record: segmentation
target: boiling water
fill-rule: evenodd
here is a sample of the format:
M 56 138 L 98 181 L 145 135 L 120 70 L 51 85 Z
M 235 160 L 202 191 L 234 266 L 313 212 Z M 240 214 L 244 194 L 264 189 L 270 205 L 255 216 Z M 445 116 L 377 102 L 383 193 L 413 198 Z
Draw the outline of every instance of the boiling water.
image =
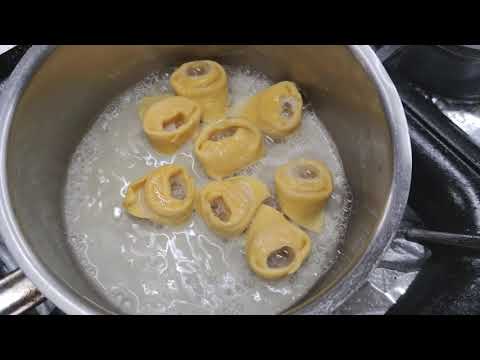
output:
M 337 248 L 345 232 L 352 200 L 341 162 L 333 142 L 313 111 L 306 104 L 302 126 L 296 133 L 280 144 L 266 138 L 267 154 L 265 158 L 240 173 L 256 176 L 265 182 L 274 194 L 273 177 L 275 169 L 289 160 L 301 157 L 323 160 L 332 171 L 334 182 L 334 192 L 326 210 L 324 231 L 319 236 L 311 233 L 312 245 L 311 255 L 295 275 L 279 281 L 266 281 L 256 277 L 247 265 L 244 249 L 244 236 L 226 241 L 214 235 L 195 212 L 189 223 L 182 227 L 164 227 L 131 217 L 122 208 L 122 202 L 129 184 L 159 166 L 171 163 L 182 164 L 190 170 L 198 185 L 204 185 L 208 180 L 192 153 L 192 142 L 188 143 L 172 157 L 155 153 L 143 133 L 137 113 L 137 104 L 145 96 L 153 96 L 171 92 L 168 82 L 169 73 L 151 75 L 119 97 L 105 109 L 78 147 L 70 164 L 65 192 L 65 223 L 71 248 L 82 269 L 104 296 L 121 312 L 135 314 L 271 314 L 283 311 L 303 297 L 329 268 L 337 255 Z M 227 68 L 233 113 L 251 96 L 272 84 L 266 77 L 248 68 Z

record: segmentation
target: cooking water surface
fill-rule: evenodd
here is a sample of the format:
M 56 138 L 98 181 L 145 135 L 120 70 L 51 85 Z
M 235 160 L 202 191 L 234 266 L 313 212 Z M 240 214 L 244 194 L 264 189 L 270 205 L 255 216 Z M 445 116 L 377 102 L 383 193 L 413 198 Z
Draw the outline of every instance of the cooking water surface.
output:
M 309 290 L 329 268 L 338 255 L 337 249 L 348 224 L 352 198 L 338 152 L 327 132 L 307 102 L 301 128 L 281 144 L 266 138 L 267 153 L 265 158 L 240 173 L 256 176 L 265 182 L 274 193 L 273 178 L 275 169 L 289 160 L 301 157 L 323 160 L 332 172 L 334 183 L 334 192 L 326 210 L 324 231 L 319 236 L 309 232 L 312 242 L 312 251 L 309 258 L 295 275 L 280 281 L 269 282 L 256 277 L 249 268 L 244 257 L 244 236 L 225 241 L 213 234 L 195 212 L 189 223 L 179 228 L 163 227 L 131 217 L 122 209 L 121 204 L 129 184 L 159 166 L 171 163 L 181 164 L 189 168 L 199 187 L 208 181 L 192 153 L 193 148 L 191 140 L 172 157 L 156 153 L 145 138 L 137 112 L 137 105 L 143 97 L 171 93 L 168 81 L 170 73 L 154 73 L 122 94 L 104 109 L 76 150 L 69 168 L 65 192 L 65 221 L 69 243 L 76 260 L 100 292 L 122 313 L 137 314 L 273 314 L 285 310 L 306 294 Z M 229 79 L 232 114 L 251 96 L 274 83 L 262 75 L 250 68 L 226 67 Z

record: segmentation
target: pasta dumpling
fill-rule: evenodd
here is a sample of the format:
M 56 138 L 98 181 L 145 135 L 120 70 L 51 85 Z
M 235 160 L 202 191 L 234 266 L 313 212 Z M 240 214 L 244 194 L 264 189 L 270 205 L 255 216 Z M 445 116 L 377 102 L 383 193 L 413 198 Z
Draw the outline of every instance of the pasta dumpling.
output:
M 142 98 L 138 105 L 138 113 L 139 117 L 142 121 L 143 122 L 144 115 L 146 111 L 149 107 L 155 103 L 165 99 L 171 96 L 172 95 L 161 94 L 163 95 L 154 96 L 150 96 Z
M 215 232 L 225 237 L 229 237 L 239 235 L 244 232 L 252 220 L 258 208 L 270 195 L 269 191 L 266 185 L 259 180 L 253 177 L 243 176 L 239 176 L 220 181 L 209 182 L 198 194 L 196 209 L 207 225 Z
M 203 60 L 201 61 L 195 61 L 186 63 L 179 67 L 171 76 L 170 81 L 172 87 L 177 95 L 183 96 L 192 99 L 202 106 L 204 114 L 203 121 L 208 122 L 215 121 L 224 117 L 228 104 L 228 85 L 226 72 L 222 66 L 214 61 Z
M 303 109 L 303 102 L 302 97 L 294 83 L 286 81 L 274 85 L 267 89 L 260 92 L 249 100 L 246 105 L 240 113 L 240 116 L 245 118 L 252 122 L 258 127 L 267 135 L 275 139 L 282 138 L 294 132 L 301 124 Z
M 327 167 L 320 161 L 300 159 L 291 161 L 277 169 L 275 173 L 275 185 L 278 202 L 281 209 L 292 221 L 308 230 L 319 233 L 323 227 L 324 208 L 333 191 L 333 183 L 331 174 Z
M 165 165 L 155 170 L 147 176 L 143 177 L 129 186 L 123 205 L 128 212 L 132 215 L 139 218 L 151 220 L 152 222 L 164 225 L 178 225 L 187 221 L 191 216 L 194 207 L 195 187 L 193 179 L 184 167 L 176 165 Z
M 247 232 L 246 249 L 247 260 L 250 267 L 258 276 L 268 280 L 275 280 L 283 278 L 296 272 L 301 266 L 310 253 L 311 249 L 311 241 L 309 237 L 305 232 L 285 218 L 283 214 L 272 208 L 266 205 L 261 205 L 256 214 Z
M 242 119 L 224 119 L 209 125 L 202 130 L 195 143 L 194 151 L 206 174 L 213 179 L 221 179 L 232 175 L 237 171 L 255 162 L 264 156 L 265 152 L 264 147 L 263 137 L 259 129 L 247 121 Z
M 198 130 L 202 114 L 200 106 L 195 102 L 184 97 L 175 96 L 169 97 L 153 97 L 144 99 L 139 108 L 139 115 L 142 117 L 143 129 L 151 144 L 158 152 L 162 153 L 171 154 L 176 151 L 192 137 Z

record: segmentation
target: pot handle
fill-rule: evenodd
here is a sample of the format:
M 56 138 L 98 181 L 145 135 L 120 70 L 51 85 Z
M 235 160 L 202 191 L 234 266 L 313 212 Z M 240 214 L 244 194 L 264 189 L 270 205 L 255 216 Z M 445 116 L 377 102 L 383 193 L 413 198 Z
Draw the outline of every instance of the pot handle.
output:
M 46 300 L 46 299 L 39 291 L 31 281 L 26 277 L 22 271 L 18 269 L 18 270 L 12 272 L 2 279 L 0 279 L 0 315 L 19 315 L 40 304 Z
M 422 245 L 440 245 L 473 250 L 480 250 L 480 236 L 476 235 L 453 234 L 451 233 L 438 232 L 420 229 L 410 228 L 402 229 L 397 232 L 397 235 L 402 236 L 407 240 L 418 243 Z

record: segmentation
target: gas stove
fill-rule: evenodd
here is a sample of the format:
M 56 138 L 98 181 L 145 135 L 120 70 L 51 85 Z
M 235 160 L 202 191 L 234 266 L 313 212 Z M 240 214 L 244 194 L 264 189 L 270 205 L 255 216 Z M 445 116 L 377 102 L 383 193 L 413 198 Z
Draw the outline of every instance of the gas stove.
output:
M 478 235 L 480 226 L 480 146 L 480 92 L 480 80 L 469 65 L 478 62 L 480 49 L 469 46 L 468 53 L 462 53 L 464 46 L 407 46 L 394 54 L 388 49 L 396 46 L 377 46 L 377 50 L 389 54 L 388 59 L 383 59 L 386 68 L 395 84 L 404 104 L 410 131 L 413 159 L 412 186 L 408 204 L 423 221 L 423 227 L 432 230 L 471 235 Z M 480 251 L 446 246 L 429 245 L 431 255 L 407 291 L 389 311 L 390 314 L 480 314 Z M 448 72 L 448 68 L 439 66 L 448 63 L 453 74 L 440 74 L 433 82 L 423 72 L 426 65 L 418 66 L 423 61 L 431 61 L 431 65 L 438 71 Z M 418 55 L 424 54 L 426 59 Z
M 480 192 L 473 189 L 480 189 L 480 162 L 475 162 L 480 156 L 480 101 L 449 100 L 418 84 L 402 54 L 395 46 L 375 45 L 374 50 L 378 51 L 403 100 L 410 129 L 413 157 L 413 178 L 408 207 L 402 225 L 404 229 L 412 227 L 460 234 L 475 235 L 479 233 L 480 219 Z M 370 277 L 366 285 L 362 288 L 338 310 L 338 314 L 480 314 L 480 251 L 433 244 L 422 245 L 408 241 L 399 233 L 378 267 Z M 0 96 L 4 82 L 29 47 L 24 45 L 11 48 L 0 56 Z M 16 265 L 0 239 L 0 278 L 15 269 Z M 27 313 L 36 314 L 63 314 L 48 300 Z

